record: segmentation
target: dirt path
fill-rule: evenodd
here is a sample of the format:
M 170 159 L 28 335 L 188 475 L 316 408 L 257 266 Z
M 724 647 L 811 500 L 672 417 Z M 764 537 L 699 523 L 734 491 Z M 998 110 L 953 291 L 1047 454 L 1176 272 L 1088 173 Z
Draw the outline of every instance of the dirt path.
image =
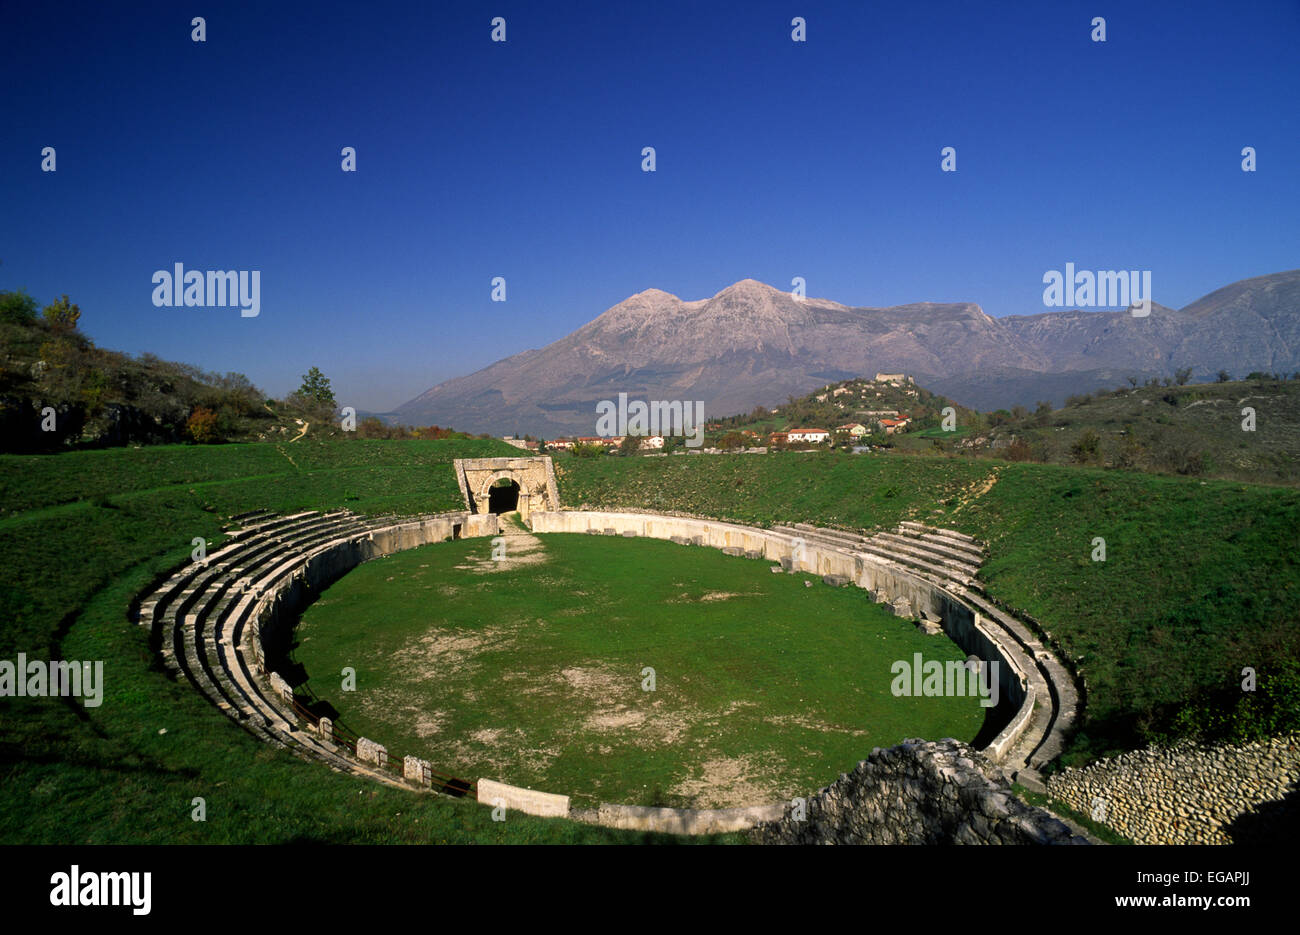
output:
M 504 514 L 501 518 L 501 537 L 504 541 L 498 544 L 495 540 L 487 557 L 469 556 L 467 564 L 455 566 L 459 569 L 484 574 L 513 570 L 522 567 L 544 563 L 547 559 L 545 548 L 541 540 L 524 527 L 516 518 L 518 514 Z M 498 554 L 498 546 L 503 547 L 505 554 L 494 559 L 493 554 Z

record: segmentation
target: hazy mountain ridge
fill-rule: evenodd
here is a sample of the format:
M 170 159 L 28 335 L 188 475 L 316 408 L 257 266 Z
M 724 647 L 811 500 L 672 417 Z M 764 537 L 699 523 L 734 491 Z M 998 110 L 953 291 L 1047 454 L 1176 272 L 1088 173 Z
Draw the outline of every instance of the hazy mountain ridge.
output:
M 1187 365 L 1203 378 L 1220 370 L 1300 370 L 1300 269 L 1246 280 L 1222 288 L 1177 311 L 1153 302 L 1150 316 L 1136 319 L 1127 311 L 1056 311 L 994 319 L 973 303 L 915 303 L 884 308 L 847 306 L 824 298 L 802 299 L 747 278 L 709 298 L 689 301 L 655 288 L 636 293 L 551 345 L 514 354 L 476 372 L 437 385 L 389 414 L 396 420 L 418 424 L 451 424 L 467 431 L 528 432 L 549 437 L 594 431 L 595 403 L 622 393 L 656 399 L 704 399 L 707 413 L 720 416 L 771 405 L 839 379 L 882 371 L 907 372 L 961 403 L 984 409 L 1032 403 L 1119 382 L 1126 375 L 1165 375 Z

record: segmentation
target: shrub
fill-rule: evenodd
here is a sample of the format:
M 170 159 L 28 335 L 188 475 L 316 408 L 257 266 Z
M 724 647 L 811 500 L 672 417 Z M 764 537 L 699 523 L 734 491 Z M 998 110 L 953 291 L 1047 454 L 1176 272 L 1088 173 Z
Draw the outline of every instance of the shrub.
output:
M 580 442 L 574 444 L 572 448 L 572 453 L 576 456 L 582 458 L 593 458 L 601 456 L 605 453 L 605 446 L 597 442 L 589 443 L 584 443 Z
M 197 406 L 190 416 L 186 424 L 186 433 L 194 441 L 201 444 L 212 443 L 219 440 L 217 425 L 217 415 L 212 410 Z
M 70 302 L 69 297 L 65 294 L 59 299 L 44 308 L 43 315 L 45 319 L 55 331 L 70 331 L 76 329 L 81 314 L 78 306 Z
M 1033 453 L 1029 444 L 1023 438 L 1016 438 L 1006 447 L 1004 455 L 1007 460 L 1020 462 L 1033 460 Z
M 1088 428 L 1075 442 L 1071 447 L 1071 458 L 1077 463 L 1090 463 L 1096 460 L 1100 446 L 1100 438 L 1094 430 Z

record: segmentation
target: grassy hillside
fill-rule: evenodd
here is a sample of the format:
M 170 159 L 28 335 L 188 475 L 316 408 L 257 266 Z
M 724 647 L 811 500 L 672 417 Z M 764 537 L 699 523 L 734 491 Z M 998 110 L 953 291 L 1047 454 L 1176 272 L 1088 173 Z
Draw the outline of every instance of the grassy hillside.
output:
M 258 742 L 191 690 L 158 668 L 141 629 L 129 617 L 131 601 L 162 573 L 187 559 L 195 535 L 219 542 L 223 516 L 247 510 L 346 507 L 365 513 L 410 513 L 458 508 L 451 458 L 514 454 L 496 441 L 314 442 L 296 444 L 116 449 L 45 456 L 0 456 L 0 656 L 105 661 L 105 701 L 98 709 L 61 699 L 0 698 L 0 841 L 79 842 L 428 841 L 631 840 L 634 836 L 513 815 L 503 825 L 473 804 L 416 796 L 343 777 Z M 759 523 L 804 520 L 844 527 L 888 526 L 909 517 L 950 525 L 990 541 L 991 557 L 984 574 L 995 596 L 1036 616 L 1080 663 L 1089 685 L 1089 717 L 1071 752 L 1077 757 L 1130 746 L 1175 730 L 1196 729 L 1238 713 L 1240 668 L 1258 667 L 1263 697 L 1281 661 L 1298 657 L 1296 595 L 1300 585 L 1300 491 L 1224 482 L 970 459 L 784 453 L 772 455 L 575 459 L 556 465 L 565 503 L 687 511 Z M 194 796 L 207 799 L 208 822 L 189 820 Z M 1089 560 L 1096 536 L 1107 539 L 1107 562 Z M 1279 693 L 1293 714 L 1299 690 Z M 1278 711 L 1249 712 L 1258 726 Z
M 411 513 L 459 508 L 451 458 L 509 454 L 513 449 L 493 441 L 303 443 L 282 449 L 267 445 L 103 450 L 51 456 L 0 456 L 0 488 L 6 511 L 0 525 L 0 658 L 103 660 L 104 703 L 92 709 L 70 699 L 0 698 L 0 842 L 99 843 L 344 841 L 349 842 L 628 841 L 639 836 L 512 814 L 501 824 L 476 804 L 404 793 L 346 777 L 257 741 L 183 682 L 176 683 L 156 665 L 143 630 L 128 618 L 131 601 L 161 573 L 187 559 L 194 535 L 217 541 L 223 515 L 259 508 L 282 510 L 347 506 L 362 513 Z M 192 798 L 206 799 L 207 822 L 191 821 Z
M 1067 759 L 1073 761 L 1182 734 L 1210 722 L 1228 737 L 1283 718 L 1296 719 L 1300 694 L 1274 690 L 1269 711 L 1260 710 L 1264 686 L 1291 685 L 1300 648 L 1300 491 L 1107 470 L 900 455 L 776 454 L 569 461 L 557 466 L 562 497 L 567 503 L 699 513 L 754 523 L 805 521 L 849 528 L 889 527 L 906 518 L 952 527 L 989 542 L 991 555 L 982 575 L 992 595 L 1040 620 L 1081 668 L 1087 681 L 1088 715 Z M 1247 665 L 1261 672 L 1261 694 L 1239 710 L 1241 671 Z M 1106 561 L 1091 560 L 1096 536 L 1106 540 Z
M 1295 485 L 1300 479 L 1300 381 L 1270 378 L 1179 386 L 1138 386 L 1071 397 L 1066 406 L 1058 410 L 999 412 L 958 418 L 960 432 L 920 431 L 893 439 L 895 448 L 927 451 L 938 445 L 953 453 L 986 455 L 1045 463 L 1105 466 L 1169 474 Z M 1254 431 L 1243 430 L 1246 408 L 1254 409 Z

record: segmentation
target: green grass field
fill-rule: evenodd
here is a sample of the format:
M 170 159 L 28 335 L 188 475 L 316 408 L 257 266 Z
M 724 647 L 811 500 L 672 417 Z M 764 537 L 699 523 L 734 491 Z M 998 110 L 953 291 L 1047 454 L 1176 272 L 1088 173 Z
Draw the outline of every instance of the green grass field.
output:
M 350 508 L 363 513 L 418 513 L 461 508 L 450 459 L 515 453 L 494 441 L 314 443 L 288 445 L 174 446 L 0 458 L 0 656 L 105 661 L 105 698 L 98 709 L 59 699 L 0 698 L 0 842 L 629 841 L 638 836 L 514 815 L 498 824 L 480 807 L 363 783 L 264 745 L 159 667 L 131 613 L 131 601 L 162 574 L 187 560 L 195 535 L 218 542 L 224 515 L 255 509 Z M 955 527 L 991 543 L 984 576 L 995 596 L 1036 616 L 1081 664 L 1088 681 L 1088 717 L 1069 754 L 1076 759 L 1140 744 L 1164 713 L 1238 684 L 1242 665 L 1256 665 L 1265 681 L 1274 662 L 1296 659 L 1296 596 L 1300 586 L 1300 491 L 1089 469 L 927 457 L 786 455 L 570 460 L 556 466 L 565 503 L 679 510 L 762 524 L 793 520 L 848 527 L 890 526 L 908 517 Z M 1107 539 L 1107 562 L 1090 561 L 1093 537 Z M 206 799 L 208 821 L 191 821 L 192 798 Z
M 1078 762 L 1163 738 L 1169 719 L 1190 702 L 1215 706 L 1238 691 L 1243 666 L 1281 678 L 1278 669 L 1300 657 L 1300 491 L 1241 483 L 1155 476 L 1121 471 L 902 455 L 783 454 L 575 461 L 559 466 L 561 499 L 594 507 L 646 506 L 763 524 L 803 521 L 855 528 L 891 527 L 905 518 L 955 528 L 989 542 L 990 557 L 980 575 L 996 598 L 1037 618 L 1079 665 L 1087 680 L 1087 717 L 1063 761 Z M 1106 561 L 1092 561 L 1093 539 L 1105 539 Z M 1291 698 L 1288 717 L 1294 722 L 1300 698 Z
M 805 587 L 803 575 L 771 575 L 768 563 L 652 540 L 553 534 L 525 538 L 533 549 L 515 565 L 490 560 L 490 540 L 462 540 L 398 553 L 357 568 L 325 591 L 299 622 L 295 658 L 310 677 L 310 692 L 340 710 L 337 722 L 388 746 L 390 757 L 413 753 L 467 780 L 484 777 L 571 796 L 575 805 L 626 804 L 714 807 L 766 804 L 816 792 L 878 747 L 916 736 L 974 739 L 985 718 L 977 698 L 893 698 L 891 662 L 914 658 L 961 661 L 965 654 L 946 637 L 926 637 L 854 588 Z M 340 673 L 348 665 L 357 672 L 356 692 L 340 692 Z M 642 690 L 646 666 L 654 669 L 655 691 Z
M 0 458 L 0 485 L 6 510 L 0 542 L 0 659 L 13 660 L 19 651 L 40 659 L 104 660 L 104 701 L 94 709 L 64 699 L 0 698 L 0 843 L 568 842 L 635 841 L 645 836 L 516 815 L 497 823 L 476 803 L 418 795 L 343 776 L 258 741 L 202 698 L 187 682 L 175 683 L 155 662 L 145 634 L 130 618 L 131 603 L 157 576 L 187 559 L 194 535 L 219 542 L 222 515 L 260 508 L 284 510 L 346 506 L 362 513 L 416 513 L 460 508 L 450 459 L 508 454 L 516 450 L 494 441 L 303 443 L 295 445 L 177 446 Z M 192 821 L 193 798 L 206 800 L 207 821 Z

